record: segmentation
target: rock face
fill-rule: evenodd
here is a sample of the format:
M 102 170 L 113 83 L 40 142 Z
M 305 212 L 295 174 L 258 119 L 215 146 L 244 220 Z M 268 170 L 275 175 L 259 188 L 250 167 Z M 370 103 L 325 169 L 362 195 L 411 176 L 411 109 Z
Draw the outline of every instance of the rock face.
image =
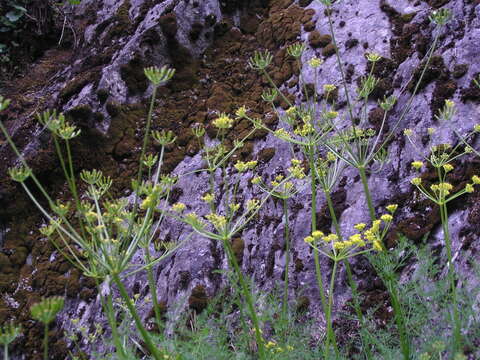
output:
M 301 102 L 303 82 L 313 85 L 315 78 L 308 66 L 299 69 L 286 53 L 286 46 L 300 40 L 310 45 L 302 58 L 304 63 L 314 55 L 325 58 L 316 87 L 330 83 L 339 84 L 340 74 L 324 8 L 317 1 L 220 1 L 84 0 L 74 11 L 75 34 L 79 46 L 72 50 L 52 49 L 5 93 L 14 101 L 3 118 L 32 167 L 53 192 L 61 195 L 65 189 L 50 139 L 34 121 L 33 112 L 49 107 L 60 109 L 82 129 L 83 135 L 73 144 L 76 169 L 100 167 L 116 180 L 113 191 L 118 196 L 124 195 L 135 172 L 146 113 L 146 101 L 151 90 L 143 74 L 143 67 L 169 65 L 178 69 L 174 80 L 160 92 L 153 128 L 174 130 L 178 137 L 175 147 L 167 150 L 165 169 L 179 175 L 202 166 L 197 144 L 190 131 L 193 124 L 204 124 L 210 134 L 209 122 L 221 112 L 232 112 L 242 104 L 274 128 L 277 120 L 259 97 L 268 84 L 247 67 L 247 61 L 256 49 L 269 49 L 274 56 L 271 72 L 273 80 L 294 101 Z M 374 128 L 383 115 L 374 100 L 393 93 L 400 100 L 387 120 L 392 129 L 406 106 L 436 32 L 427 17 L 431 8 L 447 7 L 453 11 L 455 20 L 442 30 L 438 47 L 408 114 L 399 125 L 390 147 L 392 161 L 369 179 L 378 212 L 391 202 L 400 204 L 395 228 L 416 242 L 427 234 L 432 247 L 441 248 L 440 217 L 436 209 L 416 195 L 408 180 L 414 175 L 408 164 L 426 153 L 429 145 L 424 138 L 428 127 L 437 127 L 435 142 L 456 142 L 450 127 L 464 133 L 475 125 L 480 95 L 472 80 L 479 72 L 480 5 L 474 1 L 345 0 L 334 6 L 333 15 L 337 46 L 342 54 L 349 88 L 354 91 L 360 77 L 369 71 L 364 52 L 376 52 L 384 56 L 373 72 L 380 80 L 372 96 L 369 117 Z M 28 307 L 42 296 L 66 295 L 68 305 L 57 322 L 57 328 L 69 329 L 71 318 L 79 317 L 84 324 L 99 321 L 100 305 L 93 282 L 74 270 L 35 230 L 42 221 L 27 199 L 6 177 L 6 168 L 14 163 L 14 155 L 0 139 L 0 197 L 5 205 L 0 211 L 0 222 L 6 226 L 5 234 L 0 230 L 0 323 L 13 317 L 25 323 L 26 333 L 16 347 L 17 358 L 38 359 L 40 328 L 28 321 Z M 194 236 L 170 258 L 157 265 L 160 300 L 173 312 L 185 306 L 197 310 L 226 283 L 226 279 L 214 271 L 227 268 L 221 244 Z M 271 290 L 284 272 L 285 250 L 281 204 L 269 200 L 256 220 L 247 227 L 234 247 L 244 270 L 263 290 Z M 320 312 L 311 250 L 303 241 L 310 227 L 309 203 L 311 196 L 306 183 L 304 189 L 291 201 L 289 218 L 292 234 L 290 281 L 292 302 L 302 296 L 309 299 L 311 314 Z M 458 271 L 468 275 L 470 265 L 466 259 L 478 257 L 478 194 L 473 193 L 451 204 L 453 240 Z M 285 170 L 291 156 L 288 145 L 259 130 L 235 156 L 239 160 L 259 159 L 261 173 L 266 179 Z M 332 197 L 343 229 L 351 229 L 354 224 L 368 219 L 368 213 L 359 178 L 354 170 L 347 169 Z M 190 209 L 202 213 L 205 207 L 198 197 L 208 189 L 205 175 L 181 176 L 176 188 L 176 200 L 187 203 Z M 362 289 L 373 297 L 378 296 L 376 277 L 366 261 L 356 260 L 353 269 Z M 470 158 L 457 164 L 454 175 L 460 186 L 480 170 L 479 159 Z M 434 116 L 447 99 L 456 100 L 458 113 L 452 124 L 439 123 Z M 160 230 L 161 238 L 182 239 L 190 230 L 169 219 Z M 318 197 L 318 227 L 330 232 L 331 223 L 323 196 Z M 145 276 L 140 274 L 128 279 L 128 287 L 143 298 L 147 292 Z M 55 358 L 64 359 L 68 347 L 60 331 L 52 335 Z M 336 287 L 336 303 L 340 308 L 350 295 L 341 277 Z M 412 127 L 419 139 L 418 150 L 404 141 L 401 130 Z M 230 132 L 231 137 L 247 135 L 251 125 L 241 120 Z M 244 199 L 259 197 L 245 177 L 241 183 Z M 331 267 L 326 261 L 321 263 L 323 272 L 327 277 Z M 344 102 L 344 90 L 340 87 L 338 103 Z M 146 305 L 141 311 L 145 318 L 150 310 Z

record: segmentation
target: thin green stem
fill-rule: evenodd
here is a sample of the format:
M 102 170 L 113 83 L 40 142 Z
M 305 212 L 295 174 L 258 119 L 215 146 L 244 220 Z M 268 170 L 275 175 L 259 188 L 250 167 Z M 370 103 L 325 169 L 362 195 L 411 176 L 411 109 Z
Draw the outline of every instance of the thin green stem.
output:
M 288 217 L 288 208 L 287 199 L 283 199 L 283 213 L 285 221 L 284 232 L 284 237 L 286 246 L 285 249 L 285 257 L 286 255 L 285 265 L 284 290 L 283 303 L 283 307 L 282 311 L 283 315 L 283 320 L 285 320 L 287 315 L 288 299 L 289 274 L 290 250 L 289 226 Z
M 325 359 L 327 360 L 329 359 L 330 345 L 330 340 L 332 340 L 332 344 L 334 347 L 335 354 L 339 357 L 339 352 L 338 347 L 335 340 L 335 335 L 333 331 L 332 322 L 332 316 L 333 300 L 335 280 L 336 273 L 337 269 L 338 261 L 334 261 L 334 264 L 331 276 L 329 290 L 328 302 L 328 306 L 326 315 L 327 329 L 327 337 L 325 351 Z
M 410 344 L 408 338 L 405 322 L 405 319 L 399 297 L 398 290 L 395 284 L 390 281 L 390 285 L 388 287 L 392 304 L 394 311 L 395 322 L 396 322 L 399 333 L 401 350 L 403 355 L 404 360 L 410 360 Z
M 113 340 L 114 340 L 115 347 L 121 359 L 126 359 L 126 355 L 124 351 L 124 348 L 121 341 L 116 321 L 115 314 L 113 306 L 113 301 L 111 292 L 110 288 L 107 297 L 107 302 L 105 305 L 101 295 L 100 297 L 102 304 L 106 312 L 107 318 L 111 328 Z
M 125 302 L 128 309 L 131 315 L 134 319 L 136 326 L 140 333 L 142 338 L 151 354 L 155 360 L 161 360 L 162 358 L 160 353 L 157 348 L 152 341 L 152 339 L 143 325 L 141 320 L 130 297 L 129 296 L 127 291 L 117 273 L 113 273 L 112 278 L 119 290 L 120 294 Z
M 356 314 L 360 324 L 360 333 L 363 341 L 367 359 L 372 359 L 373 357 L 370 349 L 369 342 L 365 333 L 366 328 L 362 311 L 360 307 L 359 299 L 359 295 L 357 291 L 357 286 L 354 282 L 349 260 L 344 258 L 343 263 L 345 265 L 349 286 L 352 292 L 353 304 Z M 336 233 L 341 241 L 343 237 L 336 214 L 333 205 L 330 192 L 325 190 L 325 194 L 329 211 Z
M 4 360 L 8 360 L 8 345 L 6 342 L 4 345 Z
M 339 52 L 336 39 L 335 33 L 333 27 L 333 23 L 331 17 L 331 8 L 327 5 L 327 10 L 329 25 L 330 32 L 332 37 L 332 42 L 334 46 L 337 60 L 337 64 L 338 64 L 342 79 L 342 82 L 344 86 L 345 94 L 350 118 L 352 125 L 355 130 L 355 125 L 353 113 L 353 107 L 350 98 L 350 96 L 347 85 L 345 72 Z
M 450 284 L 453 310 L 453 327 L 454 345 L 453 349 L 455 354 L 458 351 L 462 341 L 461 336 L 461 327 L 458 310 L 456 285 L 455 284 L 455 271 L 453 263 L 452 247 L 448 223 L 448 212 L 447 207 L 445 202 L 440 205 L 440 210 L 445 242 L 446 244 L 448 264 L 448 275 Z
M 43 356 L 44 360 L 48 360 L 48 329 L 49 325 L 48 323 L 44 323 L 44 328 L 43 347 Z
M 375 210 L 372 199 L 368 184 L 368 180 L 366 174 L 365 168 L 363 167 L 358 167 L 358 171 L 359 171 L 364 190 L 364 194 L 365 194 L 368 206 L 371 221 L 373 221 L 376 219 Z
M 260 360 L 266 359 L 265 345 L 261 332 L 258 318 L 250 291 L 250 290 L 241 271 L 240 267 L 231 247 L 230 241 L 227 237 L 227 239 L 223 239 L 223 243 L 230 263 L 233 267 L 236 273 L 242 289 L 242 291 L 246 301 L 254 327 L 256 340 L 258 348 L 259 356 Z
M 153 272 L 153 267 L 150 265 L 151 266 L 147 266 L 147 274 L 149 285 L 150 290 L 152 297 L 153 304 L 156 322 L 159 330 L 160 332 L 161 322 L 161 317 L 160 310 L 158 302 L 157 293 L 157 289 L 155 280 Z M 151 257 L 149 247 L 147 243 L 146 250 L 146 256 L 147 264 L 152 264 L 151 263 Z

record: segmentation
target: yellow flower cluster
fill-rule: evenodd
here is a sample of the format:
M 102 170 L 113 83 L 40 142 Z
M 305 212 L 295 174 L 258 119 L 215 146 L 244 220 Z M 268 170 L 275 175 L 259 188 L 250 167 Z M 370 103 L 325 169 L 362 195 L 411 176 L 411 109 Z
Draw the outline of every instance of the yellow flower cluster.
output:
M 252 200 L 248 200 L 246 205 L 247 207 L 247 211 L 253 211 L 257 209 L 260 205 L 260 204 L 259 200 L 255 199 L 250 199 Z
M 418 177 L 416 177 L 412 179 L 411 182 L 412 184 L 416 186 L 420 186 L 422 182 L 422 179 Z
M 255 185 L 257 185 L 261 183 L 261 181 L 262 181 L 260 176 L 254 176 L 256 177 L 252 178 L 251 183 Z
M 265 344 L 265 348 L 269 350 L 274 353 L 281 353 L 287 351 L 292 351 L 294 348 L 292 346 L 288 345 L 284 348 L 280 346 L 274 341 L 271 340 L 266 343 Z
M 274 133 L 276 137 L 287 140 L 291 138 L 291 135 L 283 128 L 278 128 Z
M 378 219 L 373 222 L 371 227 L 367 229 L 367 225 L 364 223 L 358 223 L 353 228 L 359 232 L 352 235 L 346 240 L 339 239 L 338 235 L 333 233 L 326 235 L 320 231 L 315 231 L 304 239 L 305 242 L 312 245 L 321 240 L 326 244 L 331 244 L 333 250 L 345 254 L 350 251 L 359 248 L 367 247 L 367 243 L 371 244 L 373 250 L 382 251 L 383 249 L 382 241 L 385 234 L 393 219 L 392 214 L 397 210 L 398 206 L 397 204 L 391 204 L 386 207 L 390 214 L 384 214 Z
M 207 215 L 206 214 L 206 219 L 219 231 L 224 231 L 227 224 L 227 220 L 225 216 L 212 213 L 211 213 Z
M 316 68 L 322 65 L 323 61 L 323 60 L 317 57 L 314 57 L 310 59 L 309 62 L 308 62 L 311 67 Z
M 209 193 L 206 194 L 201 198 L 204 202 L 209 203 L 213 202 L 215 197 L 214 196 L 213 194 Z
M 246 116 L 247 111 L 248 111 L 246 107 L 245 106 L 241 106 L 243 107 L 238 108 L 235 113 L 236 116 L 241 119 L 241 118 L 245 118 Z
M 453 170 L 454 169 L 453 165 L 449 164 L 445 164 L 444 166 L 443 164 L 443 168 L 445 172 L 449 172 Z
M 442 183 L 431 185 L 430 189 L 434 192 L 439 194 L 441 196 L 445 196 L 449 195 L 453 187 L 450 183 L 442 182 Z
M 335 111 L 329 111 L 325 113 L 325 118 L 329 120 L 333 120 L 338 117 L 338 115 L 339 113 Z
M 213 126 L 214 126 L 219 129 L 227 129 L 232 127 L 234 122 L 234 120 L 227 115 L 223 113 L 222 112 L 221 116 L 216 119 L 212 122 Z
M 286 111 L 287 116 L 292 117 L 296 115 L 297 109 L 295 106 L 291 106 L 293 107 L 289 107 Z
M 424 165 L 423 162 L 419 161 L 413 161 L 411 164 L 412 168 L 414 168 L 416 170 L 420 170 L 423 166 Z
M 303 167 L 301 166 L 302 162 L 300 160 L 296 159 L 292 159 L 291 162 L 292 166 L 287 169 L 288 171 L 294 178 L 301 179 L 305 178 L 306 175 L 305 175 Z
M 331 84 L 325 84 L 323 87 L 324 91 L 327 93 L 333 92 L 336 88 L 336 86 Z
M 296 127 L 296 128 L 294 131 L 295 134 L 299 136 L 306 137 L 314 133 L 315 133 L 315 129 L 311 124 L 307 122 L 301 126 Z
M 234 166 L 237 171 L 241 173 L 246 171 L 254 169 L 258 163 L 257 161 L 251 161 L 245 162 L 241 161 L 237 161 L 235 165 Z
M 181 213 L 182 212 L 185 210 L 186 206 L 184 203 L 178 202 L 173 205 L 172 206 L 172 210 L 175 212 Z

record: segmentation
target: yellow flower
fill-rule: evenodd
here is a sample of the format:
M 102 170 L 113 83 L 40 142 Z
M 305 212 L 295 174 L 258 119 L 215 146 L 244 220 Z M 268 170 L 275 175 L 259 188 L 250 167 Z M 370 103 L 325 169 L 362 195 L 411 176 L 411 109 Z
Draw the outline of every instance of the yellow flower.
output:
M 280 138 L 286 138 L 286 139 L 290 138 L 290 134 L 283 128 L 279 128 L 274 132 L 275 136 L 279 137 Z
M 339 239 L 337 235 L 332 233 L 327 236 L 323 237 L 323 240 L 326 242 L 335 242 L 339 240 L 337 239 Z
M 207 219 L 217 230 L 222 231 L 225 227 L 227 223 L 227 220 L 225 216 L 220 215 L 212 213 L 207 215 L 206 216 Z
M 175 203 L 172 207 L 172 210 L 176 212 L 180 212 L 179 213 L 184 211 L 186 207 L 186 205 L 184 203 L 179 202 Z
M 416 186 L 420 186 L 422 182 L 422 179 L 417 177 L 415 179 L 414 177 L 411 181 L 412 184 Z
M 453 108 L 455 105 L 455 103 L 451 100 L 447 100 L 449 99 L 445 100 L 445 106 L 449 108 Z
M 413 133 L 414 132 L 410 129 L 405 129 L 403 133 L 404 133 L 405 136 L 411 136 Z
M 248 170 L 248 167 L 246 163 L 246 162 L 241 161 L 237 161 L 235 165 L 234 166 L 237 171 L 241 173 L 242 172 L 246 172 L 244 171 Z
M 480 177 L 476 175 L 473 175 L 475 176 L 471 176 L 473 177 L 471 178 L 474 184 L 476 185 L 480 184 Z
M 199 221 L 199 217 L 198 216 L 195 212 L 192 212 L 185 215 L 185 220 L 188 222 L 194 222 Z
M 381 216 L 380 219 L 385 222 L 387 223 L 392 221 L 393 218 L 392 215 L 388 214 L 385 214 Z
M 336 88 L 336 86 L 331 84 L 325 84 L 323 87 L 324 91 L 327 93 L 333 92 Z
M 377 240 L 373 242 L 373 249 L 377 251 L 383 251 L 383 247 L 380 241 L 378 240 Z
M 247 207 L 247 211 L 253 211 L 257 209 L 260 205 L 260 204 L 259 200 L 253 199 L 249 200 L 248 200 L 246 205 Z
M 255 176 L 251 181 L 252 184 L 260 184 L 261 182 L 261 178 L 259 176 Z
M 301 179 L 305 178 L 306 174 L 305 176 L 304 170 L 301 166 L 295 165 L 289 168 L 288 169 L 289 172 L 294 178 Z
M 366 56 L 367 60 L 371 62 L 375 62 L 379 61 L 382 57 L 379 54 L 375 53 L 367 53 Z
M 336 160 L 337 158 L 335 154 L 331 152 L 328 152 L 327 155 L 327 161 L 328 161 L 332 162 Z
M 474 127 L 474 131 L 476 132 L 480 132 L 480 124 L 476 124 Z
M 247 110 L 245 106 L 241 106 L 243 107 L 238 108 L 235 113 L 235 114 L 238 118 L 242 118 L 246 117 Z
M 363 231 L 365 229 L 366 225 L 365 223 L 359 223 L 355 225 L 354 228 L 359 231 Z
M 326 119 L 331 120 L 333 120 L 338 117 L 338 112 L 334 111 L 329 111 L 325 113 L 325 115 Z
M 210 193 L 205 194 L 201 199 L 205 202 L 208 203 L 210 203 L 214 201 L 214 195 Z
M 269 348 L 274 347 L 276 346 L 276 342 L 272 341 L 270 341 L 266 343 L 265 346 L 265 347 Z
M 434 128 L 430 127 L 426 129 L 428 130 L 427 131 L 429 135 L 433 135 L 434 134 L 436 130 Z
M 443 168 L 445 172 L 449 172 L 453 170 L 455 168 L 450 164 L 447 164 L 443 165 Z
M 474 191 L 474 189 L 473 184 L 471 184 L 467 183 L 465 187 L 465 191 L 468 193 L 473 193 Z
M 313 238 L 317 240 L 323 237 L 324 235 L 324 233 L 320 231 L 316 230 L 318 231 L 314 231 L 312 234 Z
M 304 238 L 304 242 L 308 243 L 309 244 L 313 243 L 315 239 L 314 240 L 313 236 L 308 236 Z
M 312 58 L 308 61 L 310 62 L 308 62 L 311 67 L 316 68 L 322 65 L 323 61 L 322 59 L 315 57 Z
M 422 163 L 424 162 L 419 161 L 415 161 L 411 163 L 411 165 L 414 169 L 418 170 L 422 168 L 424 164 Z
M 212 123 L 216 128 L 221 129 L 227 129 L 232 127 L 233 126 L 234 120 L 232 119 L 227 115 L 223 113 L 222 113 L 220 117 L 214 120 Z
M 341 250 L 345 249 L 346 246 L 344 242 L 335 242 L 333 245 L 334 249 L 339 250 Z
M 398 206 L 397 204 L 391 204 L 387 206 L 386 207 L 387 211 L 391 212 L 389 213 L 393 213 L 397 210 Z
M 353 244 L 357 244 L 358 242 L 362 241 L 362 238 L 360 234 L 355 234 L 349 237 L 349 241 Z
M 289 116 L 293 116 L 295 115 L 297 110 L 295 106 L 291 106 L 293 107 L 289 107 L 286 111 L 286 114 Z

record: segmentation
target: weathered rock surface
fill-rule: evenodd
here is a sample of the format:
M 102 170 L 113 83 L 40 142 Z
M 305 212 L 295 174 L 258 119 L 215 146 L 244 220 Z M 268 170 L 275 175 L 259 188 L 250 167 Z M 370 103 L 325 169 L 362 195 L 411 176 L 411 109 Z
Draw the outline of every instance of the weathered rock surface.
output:
M 74 147 L 77 169 L 101 167 L 117 181 L 114 190 L 117 195 L 128 195 L 125 191 L 135 170 L 150 88 L 143 74 L 143 66 L 170 64 L 178 70 L 174 81 L 161 91 L 153 128 L 174 130 L 178 135 L 177 145 L 167 152 L 166 170 L 180 174 L 202 167 L 197 145 L 189 130 L 194 123 L 207 124 L 220 112 L 231 112 L 244 104 L 274 128 L 276 120 L 259 98 L 266 83 L 245 65 L 254 50 L 266 48 L 274 54 L 272 77 L 297 102 L 301 101 L 301 81 L 312 85 L 315 76 L 306 65 L 301 73 L 286 53 L 285 46 L 299 40 L 311 45 L 302 58 L 304 62 L 314 55 L 325 57 L 317 87 L 328 83 L 339 84 L 340 74 L 332 48 L 333 44 L 323 6 L 315 1 L 220 1 L 84 0 L 75 11 L 76 33 L 80 44 L 75 50 L 52 50 L 6 93 L 15 101 L 3 118 L 27 159 L 52 191 L 61 194 L 65 189 L 49 138 L 33 120 L 33 111 L 53 107 L 65 112 L 84 132 Z M 394 94 L 400 99 L 387 121 L 391 129 L 408 103 L 412 83 L 437 31 L 442 32 L 432 64 L 427 71 L 419 93 L 413 100 L 410 112 L 399 125 L 390 147 L 391 162 L 369 179 L 377 209 L 381 212 L 386 204 L 397 202 L 400 206 L 395 228 L 417 242 L 430 233 L 428 242 L 443 252 L 439 212 L 414 192 L 408 180 L 413 176 L 409 163 L 426 154 L 430 144 L 422 141 L 428 127 L 438 127 L 435 142 L 456 141 L 451 128 L 464 133 L 477 123 L 480 94 L 472 84 L 472 78 L 479 73 L 480 6 L 474 1 L 345 0 L 334 6 L 333 15 L 338 47 L 342 53 L 350 90 L 356 89 L 358 78 L 368 72 L 365 52 L 377 52 L 384 57 L 374 72 L 380 80 L 373 97 Z M 0 198 L 5 206 L 0 211 L 0 221 L 8 228 L 4 236 L 0 230 L 0 322 L 14 317 L 25 323 L 26 333 L 15 348 L 19 358 L 37 359 L 41 329 L 29 320 L 28 307 L 42 296 L 67 294 L 67 307 L 57 322 L 57 328 L 70 329 L 70 319 L 78 317 L 87 325 L 100 320 L 100 305 L 93 282 L 80 275 L 35 231 L 41 221 L 26 197 L 5 177 L 5 169 L 15 161 L 12 152 L 0 141 Z M 227 267 L 221 244 L 195 236 L 170 258 L 157 265 L 160 300 L 173 312 L 188 306 L 197 310 L 204 299 L 215 295 L 227 280 L 213 271 Z M 238 246 L 243 268 L 262 289 L 271 291 L 284 272 L 285 257 L 281 203 L 269 201 L 256 220 L 247 227 Z M 310 298 L 310 314 L 319 314 L 319 305 L 311 250 L 303 241 L 309 230 L 309 186 L 305 183 L 304 189 L 290 201 L 290 224 L 292 231 L 291 291 L 292 303 Z M 480 229 L 477 225 L 480 195 L 473 193 L 450 205 L 453 244 L 458 270 L 468 277 L 472 259 L 478 259 Z M 356 223 L 367 220 L 368 215 L 360 181 L 355 171 L 348 168 L 333 195 L 343 228 L 347 231 Z M 284 170 L 291 157 L 289 146 L 269 135 L 258 133 L 236 157 L 260 160 L 260 173 L 266 178 Z M 202 214 L 206 209 L 199 197 L 207 188 L 207 179 L 203 174 L 180 177 L 176 200 L 186 202 L 190 209 Z M 366 261 L 357 258 L 352 268 L 362 290 L 371 296 L 370 302 L 383 302 L 381 286 Z M 453 175 L 462 187 L 472 174 L 480 173 L 480 160 L 472 157 L 457 165 Z M 431 9 L 443 6 L 452 9 L 455 20 L 441 30 L 435 30 L 428 18 Z M 440 123 L 433 117 L 446 99 L 455 99 L 459 112 L 451 124 Z M 190 230 L 169 219 L 162 227 L 160 237 L 174 240 L 184 238 Z M 146 293 L 146 277 L 140 274 L 128 279 L 128 288 L 140 294 L 140 304 Z M 318 226 L 328 232 L 332 225 L 321 195 L 318 200 Z M 60 330 L 52 335 L 55 358 L 64 359 L 67 347 Z M 340 308 L 351 294 L 341 276 L 336 288 L 336 304 Z M 400 130 L 412 127 L 419 139 L 419 150 L 405 142 Z M 245 200 L 260 196 L 244 177 L 241 187 Z M 240 121 L 230 135 L 246 135 L 250 125 Z M 376 103 L 373 98 L 370 107 L 371 123 L 375 126 Z M 330 273 L 330 264 L 325 260 L 321 266 L 326 277 Z M 341 86 L 338 96 L 340 105 L 345 99 Z M 151 311 L 146 304 L 141 310 L 144 317 Z

